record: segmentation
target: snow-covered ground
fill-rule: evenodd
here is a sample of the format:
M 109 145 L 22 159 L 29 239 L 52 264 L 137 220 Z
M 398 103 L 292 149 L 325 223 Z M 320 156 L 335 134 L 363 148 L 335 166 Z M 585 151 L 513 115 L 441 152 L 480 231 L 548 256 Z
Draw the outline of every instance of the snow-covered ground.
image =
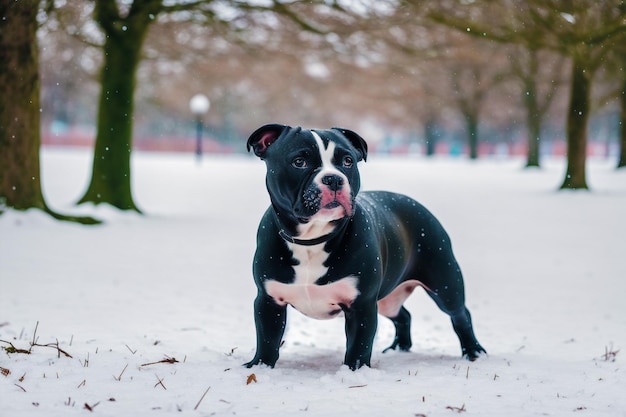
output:
M 399 191 L 418 199 L 436 214 L 450 234 L 466 280 L 468 306 L 473 314 L 476 335 L 490 355 L 472 363 L 461 360 L 459 344 L 446 317 L 421 290 L 406 303 L 413 316 L 413 352 L 380 353 L 393 338 L 393 325 L 382 317 L 380 321 L 372 367 L 353 372 L 341 366 L 344 350 L 343 319 L 316 322 L 291 310 L 281 357 L 275 369 L 240 366 L 254 355 L 255 341 L 252 306 L 255 290 L 250 270 L 257 223 L 267 204 L 263 162 L 242 156 L 205 158 L 200 165 L 189 155 L 135 153 L 133 162 L 134 194 L 145 215 L 123 213 L 104 207 L 73 207 L 88 181 L 90 157 L 87 151 L 45 149 L 42 156 L 43 184 L 48 203 L 60 212 L 89 212 L 105 220 L 105 225 L 90 227 L 54 221 L 38 211 L 0 215 L 0 340 L 1 348 L 29 349 L 34 336 L 38 345 L 55 344 L 73 357 L 64 356 L 53 346 L 33 346 L 31 354 L 0 352 L 0 416 L 157 416 L 166 415 L 450 416 L 458 414 L 484 416 L 626 416 L 626 184 L 626 171 L 616 172 L 614 160 L 590 160 L 588 175 L 592 192 L 556 192 L 565 168 L 562 160 L 549 160 L 541 170 L 524 170 L 522 160 L 392 159 L 374 155 L 361 168 L 363 188 Z

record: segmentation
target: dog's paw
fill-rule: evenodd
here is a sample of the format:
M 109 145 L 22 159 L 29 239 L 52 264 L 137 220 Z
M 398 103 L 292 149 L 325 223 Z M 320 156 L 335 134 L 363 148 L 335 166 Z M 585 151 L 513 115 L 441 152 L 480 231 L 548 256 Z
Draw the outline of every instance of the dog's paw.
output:
M 271 364 L 261 359 L 255 357 L 254 359 L 242 365 L 243 366 L 247 368 L 251 368 L 254 366 L 266 366 L 274 369 L 275 361 Z
M 399 341 L 394 341 L 394 343 L 388 347 L 383 350 L 382 353 L 386 353 L 389 351 L 397 350 L 403 352 L 409 352 L 411 347 L 411 345 L 404 345 L 398 342 Z
M 371 367 L 370 362 L 369 360 L 366 361 L 357 359 L 357 360 L 350 361 L 346 361 L 343 363 L 351 369 L 349 370 L 355 371 L 361 368 L 362 367 Z
M 482 356 L 487 356 L 487 354 L 486 350 L 479 345 L 471 349 L 463 349 L 463 357 L 469 361 L 473 362 L 474 361 L 475 361 Z

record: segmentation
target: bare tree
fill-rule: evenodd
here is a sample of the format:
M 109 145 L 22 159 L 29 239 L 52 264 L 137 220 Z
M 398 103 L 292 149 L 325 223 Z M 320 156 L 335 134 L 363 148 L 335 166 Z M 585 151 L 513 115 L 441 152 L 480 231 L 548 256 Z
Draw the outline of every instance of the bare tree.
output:
M 526 113 L 527 139 L 527 154 L 526 167 L 540 167 L 540 147 L 542 126 L 557 91 L 561 86 L 561 76 L 564 60 L 562 56 L 527 48 L 516 47 L 510 57 L 513 76 L 517 79 L 522 90 L 522 100 Z
M 132 145 L 133 96 L 135 87 L 136 71 L 141 58 L 141 48 L 149 26 L 163 10 L 162 0 L 137 0 L 131 3 L 128 10 L 123 10 L 116 0 L 97 0 L 95 4 L 94 19 L 105 34 L 103 49 L 104 61 L 101 72 L 101 90 L 98 111 L 97 133 L 94 154 L 91 181 L 85 194 L 78 203 L 92 202 L 96 204 L 105 202 L 124 210 L 138 210 L 131 193 L 131 179 L 130 160 Z
M 601 100 L 601 105 L 609 101 L 617 100 L 619 109 L 619 151 L 617 168 L 626 168 L 626 69 L 626 34 L 621 36 L 621 41 L 614 46 L 610 52 L 605 63 L 605 69 L 609 79 L 613 81 L 612 86 L 614 86 L 603 100 Z M 626 4 L 622 7 L 626 8 Z
M 367 43 L 373 45 L 382 44 L 376 52 L 384 56 L 388 85 L 395 84 L 400 93 L 396 95 L 396 101 L 408 109 L 402 122 L 406 123 L 411 120 L 422 125 L 427 154 L 432 155 L 435 150 L 435 144 L 443 129 L 457 123 L 448 115 L 456 113 L 463 127 L 470 159 L 477 159 L 483 126 L 488 126 L 497 121 L 500 115 L 489 114 L 486 110 L 492 101 L 509 106 L 511 102 L 505 98 L 506 88 L 501 88 L 510 78 L 506 57 L 511 48 L 497 45 L 492 42 L 466 37 L 434 23 L 427 17 L 429 9 L 427 3 L 407 1 L 398 6 L 394 5 L 393 12 L 381 17 L 374 25 L 382 27 L 384 32 L 364 28 Z M 392 74 L 400 74 L 404 77 L 397 82 L 398 77 L 390 78 Z
M 597 1 L 593 0 L 580 0 L 573 2 L 569 0 L 508 0 L 504 1 L 484 0 L 469 2 L 452 0 L 443 2 L 431 12 L 431 17 L 441 23 L 478 37 L 525 46 L 531 49 L 550 49 L 571 58 L 570 100 L 567 118 L 567 170 L 561 189 L 587 189 L 586 170 L 587 127 L 591 109 L 590 100 L 593 76 L 602 62 L 603 58 L 626 30 L 626 9 L 622 0 Z
M 457 46 L 458 50 L 451 54 L 447 67 L 450 72 L 452 87 L 452 94 L 464 119 L 470 160 L 478 158 L 479 134 L 479 125 L 481 118 L 481 112 L 488 94 L 499 84 L 503 81 L 506 74 L 502 65 L 498 60 L 502 55 L 490 45 L 486 45 L 479 43 L 471 53 L 472 49 L 462 44 Z
M 42 194 L 39 153 L 40 147 L 40 87 L 38 49 L 36 33 L 38 28 L 37 16 L 40 10 L 38 2 L 17 2 L 10 0 L 0 0 L 0 78 L 0 214 L 4 205 L 19 210 L 35 208 L 45 211 L 57 219 L 93 224 L 97 220 L 87 217 L 77 217 L 61 215 L 50 209 L 46 203 Z

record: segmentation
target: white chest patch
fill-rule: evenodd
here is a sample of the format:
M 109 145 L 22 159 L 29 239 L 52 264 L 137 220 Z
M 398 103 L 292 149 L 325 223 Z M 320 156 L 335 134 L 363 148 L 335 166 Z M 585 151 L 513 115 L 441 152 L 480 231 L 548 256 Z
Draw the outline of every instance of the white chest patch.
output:
M 342 306 L 349 307 L 360 292 L 357 289 L 358 278 L 354 276 L 349 276 L 325 285 L 314 284 L 317 280 L 326 274 L 328 268 L 323 265 L 329 254 L 323 250 L 324 244 L 312 246 L 306 246 L 290 244 L 293 256 L 300 264 L 293 266 L 295 274 L 295 279 L 293 283 L 287 284 L 272 280 L 268 280 L 265 284 L 265 289 L 278 305 L 290 304 L 300 312 L 310 317 L 318 319 L 329 319 L 337 316 L 342 310 Z

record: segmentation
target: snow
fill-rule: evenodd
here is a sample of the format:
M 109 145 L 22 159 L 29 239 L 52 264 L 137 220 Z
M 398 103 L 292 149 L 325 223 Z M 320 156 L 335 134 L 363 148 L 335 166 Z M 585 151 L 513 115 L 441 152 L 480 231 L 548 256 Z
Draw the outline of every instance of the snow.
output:
M 343 318 L 316 322 L 291 309 L 285 341 L 276 369 L 240 366 L 254 356 L 255 340 L 252 305 L 255 292 L 251 271 L 257 223 L 268 203 L 264 182 L 264 163 L 245 156 L 207 157 L 199 165 L 192 155 L 135 153 L 133 158 L 134 194 L 145 215 L 122 213 L 108 207 L 73 207 L 85 188 L 90 168 L 90 154 L 82 150 L 44 149 L 42 156 L 43 187 L 49 205 L 62 212 L 91 213 L 106 221 L 99 227 L 57 222 L 39 211 L 7 212 L 0 217 L 0 340 L 0 346 L 28 349 L 36 331 L 37 345 L 56 344 L 73 357 L 61 356 L 55 347 L 33 346 L 31 354 L 0 352 L 0 366 L 11 373 L 0 376 L 0 416 L 68 416 L 92 414 L 103 416 L 223 415 L 398 416 L 535 416 L 626 416 L 626 370 L 623 365 L 626 343 L 626 250 L 626 171 L 616 171 L 612 159 L 589 160 L 590 192 L 556 192 L 564 172 L 563 160 L 547 160 L 541 170 L 523 170 L 521 160 L 488 159 L 473 163 L 464 159 L 386 158 L 375 154 L 361 168 L 363 188 L 399 191 L 418 199 L 437 215 L 452 237 L 454 249 L 465 276 L 468 307 L 472 313 L 477 337 L 490 354 L 472 363 L 460 359 L 460 347 L 447 318 L 421 290 L 406 302 L 413 316 L 413 351 L 381 353 L 392 341 L 393 325 L 381 316 L 371 367 L 353 372 L 341 366 L 344 352 Z M 158 362 L 175 357 L 176 363 Z

